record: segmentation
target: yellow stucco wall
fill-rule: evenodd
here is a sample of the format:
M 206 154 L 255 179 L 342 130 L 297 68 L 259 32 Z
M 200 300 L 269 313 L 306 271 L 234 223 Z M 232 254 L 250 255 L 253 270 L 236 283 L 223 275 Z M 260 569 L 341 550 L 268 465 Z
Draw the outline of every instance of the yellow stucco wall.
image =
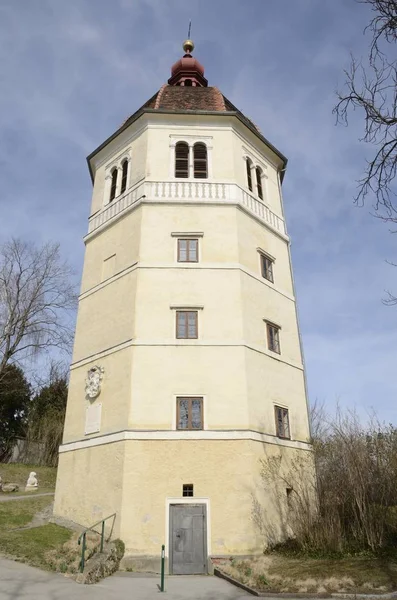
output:
M 90 520 L 102 518 L 117 511 L 115 535 L 120 535 L 126 545 L 126 554 L 156 556 L 164 542 L 168 556 L 167 521 L 167 498 L 174 502 L 182 501 L 182 484 L 193 483 L 195 500 L 205 499 L 209 501 L 208 525 L 210 536 L 209 555 L 228 555 L 260 553 L 266 545 L 266 540 L 285 534 L 286 502 L 285 483 L 276 492 L 261 476 L 261 459 L 282 454 L 284 472 L 288 469 L 288 463 L 295 460 L 298 450 L 250 441 L 223 440 L 201 441 L 126 441 L 88 449 L 62 453 L 60 459 L 60 469 L 54 513 L 64 515 L 78 523 L 87 524 Z M 69 499 L 71 489 L 76 490 L 76 499 L 72 504 Z
M 140 247 L 142 207 L 138 207 L 137 209 L 121 218 L 110 227 L 101 232 L 100 235 L 94 236 L 86 243 L 86 247 L 81 292 L 82 294 L 100 284 L 109 277 L 123 271 L 138 261 Z M 104 263 L 112 256 L 116 257 L 112 265 L 112 271 L 105 273 Z

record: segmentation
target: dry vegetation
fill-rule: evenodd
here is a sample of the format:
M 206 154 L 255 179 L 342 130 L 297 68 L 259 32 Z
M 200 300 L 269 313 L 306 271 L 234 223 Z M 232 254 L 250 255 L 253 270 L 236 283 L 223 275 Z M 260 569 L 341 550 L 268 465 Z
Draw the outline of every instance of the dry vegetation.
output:
M 45 559 L 49 569 L 62 573 L 77 574 L 79 571 L 81 556 L 81 546 L 78 545 L 78 541 L 79 533 L 75 533 L 61 546 L 56 549 L 50 550 L 45 554 Z M 86 536 L 86 545 L 85 560 L 87 561 L 93 554 L 97 552 L 100 544 L 100 535 L 89 531 Z
M 397 564 L 393 561 L 367 557 L 353 557 L 341 559 L 315 559 L 306 557 L 298 558 L 270 554 L 251 560 L 236 560 L 226 561 L 220 565 L 221 569 L 232 577 L 252 587 L 262 591 L 273 592 L 312 593 L 385 593 L 396 589 L 397 579 Z
M 269 591 L 310 592 L 383 592 L 397 589 L 397 563 L 396 559 L 397 537 L 397 430 L 390 425 L 381 424 L 374 418 L 364 425 L 355 412 L 338 410 L 333 419 L 316 405 L 312 414 L 313 453 L 302 453 L 289 462 L 285 457 L 271 455 L 262 459 L 262 483 L 265 488 L 273 490 L 273 507 L 263 506 L 253 497 L 253 518 L 264 541 L 264 556 L 251 560 L 227 561 L 220 567 L 233 577 L 258 589 Z M 276 527 L 273 510 L 278 511 L 280 526 Z
M 293 542 L 288 545 L 296 552 L 318 557 L 338 557 L 366 553 L 377 555 L 395 551 L 397 539 L 397 433 L 393 426 L 381 424 L 374 419 L 365 426 L 354 412 L 338 410 L 336 416 L 331 418 L 315 406 L 312 421 L 314 455 L 305 454 L 286 466 L 280 458 L 262 459 L 262 474 L 264 485 L 271 485 L 276 491 L 284 538 L 292 538 Z M 313 458 L 316 466 L 316 472 L 310 468 Z M 288 501 L 285 497 L 286 487 L 290 490 Z

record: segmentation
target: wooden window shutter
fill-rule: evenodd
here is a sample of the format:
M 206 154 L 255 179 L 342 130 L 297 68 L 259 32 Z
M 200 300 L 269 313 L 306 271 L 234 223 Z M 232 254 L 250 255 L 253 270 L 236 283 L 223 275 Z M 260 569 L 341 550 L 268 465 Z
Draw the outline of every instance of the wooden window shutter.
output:
M 122 173 L 121 188 L 120 192 L 121 194 L 124 193 L 127 187 L 128 166 L 128 160 L 125 160 L 122 165 Z
M 188 178 L 189 174 L 189 147 L 187 143 L 183 142 L 177 142 L 175 149 L 175 178 Z
M 199 430 L 203 429 L 203 397 L 177 397 L 177 429 L 192 430 Z
M 276 431 L 278 437 L 286 439 L 290 439 L 289 411 L 285 408 L 276 406 L 275 409 Z
M 198 262 L 198 239 L 178 239 L 178 262 Z
M 177 339 L 198 339 L 198 315 L 197 311 L 176 311 L 176 335 Z
M 246 161 L 247 180 L 247 184 L 250 191 L 252 191 L 252 184 L 251 165 L 252 164 L 251 162 L 248 158 Z
M 258 197 L 263 200 L 263 196 L 262 179 L 262 171 L 258 166 L 256 169 L 257 190 Z
M 278 326 L 268 323 L 267 323 L 266 328 L 267 328 L 268 348 L 272 351 L 281 354 L 279 333 L 280 329 Z
M 110 202 L 114 199 L 116 195 L 117 183 L 118 172 L 117 168 L 115 168 L 112 173 L 112 177 L 110 195 L 109 200 Z
M 207 148 L 205 144 L 201 143 L 196 143 L 193 148 L 194 152 L 194 178 L 207 178 Z
M 268 257 L 264 255 L 261 255 L 262 276 L 271 282 L 274 283 L 273 267 L 273 263 L 274 261 Z

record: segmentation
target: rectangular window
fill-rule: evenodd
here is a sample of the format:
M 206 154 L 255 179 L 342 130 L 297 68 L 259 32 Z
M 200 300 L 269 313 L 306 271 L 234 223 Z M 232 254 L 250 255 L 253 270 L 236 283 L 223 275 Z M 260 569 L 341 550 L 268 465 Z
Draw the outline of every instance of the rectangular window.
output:
M 182 430 L 199 430 L 203 429 L 203 420 L 202 416 L 203 408 L 203 397 L 177 397 L 177 429 Z
M 194 495 L 193 490 L 194 492 L 193 484 L 183 484 L 183 497 L 193 497 Z
M 178 239 L 178 262 L 198 262 L 198 239 Z
M 262 254 L 261 255 L 260 259 L 261 261 L 261 267 L 262 277 L 273 283 L 274 283 L 273 272 L 273 265 L 274 261 L 268 257 Z
M 176 311 L 176 339 L 198 339 L 198 311 Z
M 276 433 L 279 438 L 290 439 L 290 435 L 289 416 L 288 409 L 276 406 L 275 409 Z
M 269 323 L 266 324 L 267 330 L 268 349 L 281 355 L 279 334 L 280 328 L 279 326 Z

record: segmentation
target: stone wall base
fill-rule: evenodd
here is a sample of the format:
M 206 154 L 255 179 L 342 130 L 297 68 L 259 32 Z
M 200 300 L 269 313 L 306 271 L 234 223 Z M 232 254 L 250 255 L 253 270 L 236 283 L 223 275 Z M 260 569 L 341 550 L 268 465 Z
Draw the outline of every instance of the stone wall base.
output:
M 141 572 L 152 573 L 160 574 L 161 570 L 161 560 L 160 553 L 158 556 L 152 555 L 133 555 L 126 553 L 120 562 L 119 569 L 123 571 Z M 166 559 L 165 566 L 165 572 L 168 573 L 168 559 Z
M 148 555 L 132 555 L 127 552 L 121 560 L 119 568 L 122 571 L 126 571 L 148 573 L 154 573 L 160 575 L 161 569 L 161 560 L 160 556 Z M 207 563 L 207 574 L 212 575 L 214 574 L 214 567 L 216 567 L 217 563 L 230 558 L 229 556 L 215 557 L 208 556 Z M 169 575 L 169 566 L 168 557 L 165 560 L 165 574 Z M 248 556 L 244 555 L 244 559 Z

